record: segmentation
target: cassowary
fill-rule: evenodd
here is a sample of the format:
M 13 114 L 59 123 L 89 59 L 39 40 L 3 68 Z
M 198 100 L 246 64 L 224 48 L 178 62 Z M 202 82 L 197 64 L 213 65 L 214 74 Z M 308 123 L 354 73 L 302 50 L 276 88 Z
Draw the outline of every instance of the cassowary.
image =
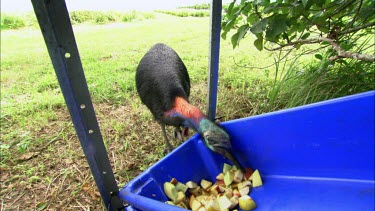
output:
M 166 145 L 165 152 L 170 152 L 173 148 L 169 142 L 165 130 L 165 125 L 175 126 L 175 134 L 178 133 L 180 127 L 191 128 L 198 132 L 202 137 L 206 145 L 209 149 L 222 155 L 227 158 L 238 167 L 240 167 L 238 163 L 231 154 L 231 143 L 229 135 L 220 127 L 211 121 L 195 106 L 189 104 L 188 99 L 190 92 L 190 79 L 186 68 L 183 62 L 176 52 L 171 48 L 164 44 L 159 43 L 153 46 L 144 56 L 141 60 L 137 68 L 136 75 L 136 87 L 142 102 L 146 105 L 161 126 Z

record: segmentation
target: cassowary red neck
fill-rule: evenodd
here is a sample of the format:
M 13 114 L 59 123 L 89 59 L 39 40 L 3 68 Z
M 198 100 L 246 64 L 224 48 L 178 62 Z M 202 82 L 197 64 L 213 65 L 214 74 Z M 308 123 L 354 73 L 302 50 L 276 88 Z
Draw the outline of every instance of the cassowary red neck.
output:
M 197 129 L 197 127 L 202 119 L 205 117 L 204 115 L 197 107 L 190 104 L 183 98 L 181 97 L 176 97 L 175 99 L 174 106 L 173 108 L 165 113 L 165 115 L 171 116 L 176 115 L 180 115 L 189 120 L 194 124 L 195 129 Z

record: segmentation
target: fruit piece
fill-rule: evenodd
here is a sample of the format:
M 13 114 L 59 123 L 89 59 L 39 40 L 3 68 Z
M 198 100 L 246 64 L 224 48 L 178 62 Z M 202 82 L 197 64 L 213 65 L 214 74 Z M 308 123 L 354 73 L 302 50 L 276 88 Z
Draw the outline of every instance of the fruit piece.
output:
M 223 170 L 223 172 L 224 174 L 232 168 L 232 166 L 228 164 L 224 163 Z
M 258 170 L 255 170 L 252 175 L 251 178 L 252 182 L 252 186 L 254 187 L 258 187 L 263 185 L 260 175 Z
M 224 178 L 224 182 L 226 186 L 228 186 L 233 182 L 234 178 L 234 173 L 230 171 L 227 171 L 225 174 Z
M 220 211 L 220 207 L 218 202 L 216 198 L 211 198 L 207 203 L 205 206 L 206 210 L 209 211 Z
M 218 189 L 219 185 L 218 187 L 215 183 L 215 185 L 211 186 L 209 189 L 210 194 L 214 196 L 217 196 L 219 192 Z
M 233 197 L 233 190 L 231 189 L 226 189 L 224 193 L 224 195 L 228 197 L 229 198 Z
M 237 183 L 241 182 L 243 180 L 243 176 L 244 176 L 241 170 L 236 170 L 234 176 L 234 182 Z
M 235 171 L 239 170 L 238 169 L 235 165 L 233 165 L 230 170 Z
M 168 198 L 172 200 L 173 201 L 175 201 L 177 197 L 178 192 L 177 191 L 175 187 L 172 183 L 168 182 L 165 182 L 164 185 L 164 191 Z
M 203 205 L 197 200 L 193 200 L 192 205 L 190 206 L 193 211 L 195 211 L 202 207 Z
M 223 180 L 224 178 L 224 174 L 223 173 L 219 173 L 221 174 L 217 175 L 216 179 L 219 180 Z
M 249 180 L 250 176 L 253 174 L 254 170 L 250 168 L 245 168 L 245 173 L 244 177 L 248 180 Z
M 175 204 L 178 204 L 182 202 L 185 198 L 185 194 L 181 191 L 180 190 L 177 194 L 177 196 L 175 200 L 174 201 Z
M 247 195 L 246 195 L 239 197 L 239 205 L 240 209 L 245 210 L 245 211 L 252 210 L 256 208 L 256 205 L 253 199 Z
M 192 204 L 195 199 L 196 201 L 196 199 L 194 195 L 190 195 L 189 199 L 189 203 L 188 203 L 191 208 L 192 206 Z
M 232 196 L 234 197 L 230 198 L 231 203 L 232 201 L 232 206 L 228 208 L 230 209 L 235 208 L 233 207 L 237 206 L 238 202 L 239 203 L 238 201 L 239 197 L 237 196 Z
M 197 183 L 196 183 L 192 181 L 188 181 L 185 185 L 189 188 L 194 188 L 198 187 Z
M 241 196 L 240 192 L 236 189 L 234 190 L 233 191 L 233 196 L 241 197 Z
M 206 211 L 205 207 L 203 206 L 201 207 L 196 211 Z
M 250 190 L 249 186 L 245 186 L 247 187 L 243 187 L 242 189 L 239 189 L 239 192 L 241 196 L 248 195 Z
M 225 187 L 226 186 L 224 180 L 217 180 L 216 183 L 218 186 L 222 186 Z
M 247 186 L 251 186 L 252 182 L 251 184 L 251 181 L 245 180 L 246 181 L 241 181 L 243 182 L 239 183 L 237 187 L 239 188 L 237 189 L 240 189 Z
M 200 186 L 197 186 L 197 187 L 190 189 L 189 192 L 195 196 L 198 196 L 202 194 L 202 190 Z
M 176 178 L 172 178 L 170 182 L 171 183 L 174 185 L 176 185 L 178 182 Z
M 178 182 L 177 181 L 177 185 L 176 183 L 175 186 L 177 191 L 181 191 L 185 193 L 188 188 L 187 186 L 182 183 Z
M 167 201 L 165 202 L 166 204 L 175 205 L 172 201 Z
M 207 190 L 212 186 L 212 182 L 202 179 L 200 183 L 201 187 L 205 190 Z
M 233 206 L 232 200 L 231 202 L 230 199 L 228 199 L 225 195 L 220 197 L 219 198 L 218 200 L 220 207 L 221 210 L 225 209 L 229 209 L 229 207 Z
M 175 206 L 183 207 L 181 208 L 188 209 L 188 207 L 182 202 L 179 203 Z

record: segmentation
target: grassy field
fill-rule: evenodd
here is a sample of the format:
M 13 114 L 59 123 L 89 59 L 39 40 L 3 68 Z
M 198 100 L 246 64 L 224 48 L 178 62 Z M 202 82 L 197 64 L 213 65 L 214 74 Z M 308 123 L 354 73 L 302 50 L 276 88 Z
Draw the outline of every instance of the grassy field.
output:
M 1 31 L 1 183 L 1 210 L 103 210 L 99 195 L 80 146 L 63 99 L 40 29 L 30 27 L 20 29 Z M 87 81 L 103 136 L 115 175 L 120 187 L 161 158 L 164 145 L 159 126 L 154 122 L 151 114 L 141 102 L 135 91 L 135 70 L 140 59 L 149 48 L 156 43 L 164 42 L 176 50 L 188 68 L 192 83 L 191 102 L 205 111 L 207 84 L 209 17 L 177 17 L 155 12 L 153 18 L 139 20 L 131 22 L 120 22 L 98 25 L 87 23 L 74 25 L 74 31 Z M 217 116 L 222 116 L 224 121 L 258 114 L 283 108 L 276 93 L 273 100 L 278 102 L 277 107 L 269 103 L 275 70 L 273 55 L 267 51 L 259 52 L 252 46 L 253 41 L 251 37 L 242 42 L 239 48 L 233 50 L 229 40 L 222 40 L 221 47 L 219 89 Z M 313 56 L 304 58 L 305 62 L 314 60 Z M 298 65 L 292 68 L 302 68 Z

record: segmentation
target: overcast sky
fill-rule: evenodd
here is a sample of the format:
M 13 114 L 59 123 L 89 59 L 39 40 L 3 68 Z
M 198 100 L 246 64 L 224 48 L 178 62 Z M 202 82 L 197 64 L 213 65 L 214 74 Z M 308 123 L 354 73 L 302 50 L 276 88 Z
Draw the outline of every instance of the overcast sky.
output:
M 211 2 L 211 0 L 65 0 L 69 11 L 80 10 L 140 10 L 151 11 L 157 9 L 173 9 L 177 7 L 182 6 L 192 5 Z M 30 0 L 1 0 L 1 12 L 25 12 L 33 10 L 32 5 Z M 230 0 L 222 0 L 223 4 L 232 1 Z

